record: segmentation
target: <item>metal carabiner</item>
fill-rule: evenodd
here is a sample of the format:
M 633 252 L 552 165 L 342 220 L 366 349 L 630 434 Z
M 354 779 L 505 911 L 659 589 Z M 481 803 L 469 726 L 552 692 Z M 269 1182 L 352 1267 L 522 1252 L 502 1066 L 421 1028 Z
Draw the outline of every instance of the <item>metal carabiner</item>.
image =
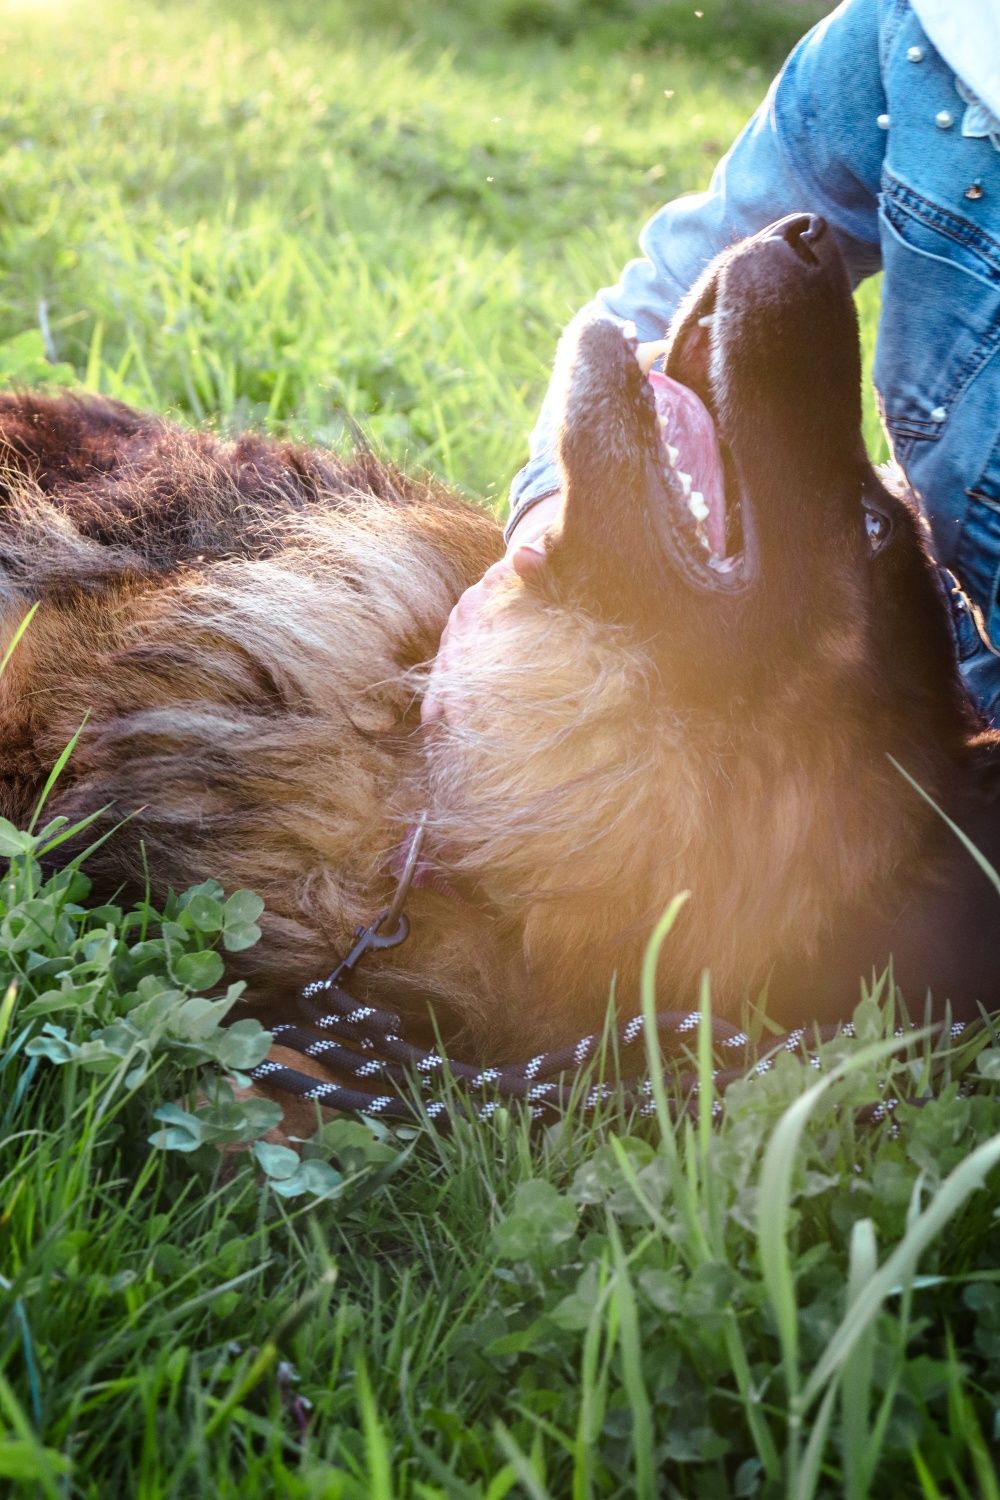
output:
M 425 836 L 427 815 L 425 811 L 413 827 L 406 859 L 390 906 L 380 915 L 382 920 L 396 924 L 401 918 L 419 862 Z M 380 945 L 390 947 L 395 944 L 391 941 L 387 941 Z M 405 933 L 395 941 L 403 941 Z
M 403 910 L 417 868 L 425 834 L 426 813 L 413 828 L 405 862 L 390 905 L 379 912 L 368 926 L 356 928 L 354 945 L 344 959 L 340 961 L 328 977 L 328 985 L 338 984 L 343 976 L 351 973 L 367 952 L 391 949 L 405 941 L 410 931 L 410 923 Z M 388 925 L 389 931 L 381 930 Z

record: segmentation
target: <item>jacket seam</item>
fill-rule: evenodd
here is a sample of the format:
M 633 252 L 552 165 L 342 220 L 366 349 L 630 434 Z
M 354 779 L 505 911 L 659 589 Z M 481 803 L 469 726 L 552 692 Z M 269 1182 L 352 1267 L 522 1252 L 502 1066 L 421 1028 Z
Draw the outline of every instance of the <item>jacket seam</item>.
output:
M 883 85 L 891 60 L 891 54 L 896 38 L 911 10 L 910 0 L 891 0 L 887 14 L 879 29 L 879 41 L 880 63 Z

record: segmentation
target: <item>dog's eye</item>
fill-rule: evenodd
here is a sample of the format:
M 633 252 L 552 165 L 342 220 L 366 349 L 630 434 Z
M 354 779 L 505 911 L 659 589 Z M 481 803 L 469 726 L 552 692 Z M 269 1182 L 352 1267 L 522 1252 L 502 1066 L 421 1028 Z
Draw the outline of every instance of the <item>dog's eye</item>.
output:
M 865 507 L 865 522 L 867 538 L 872 552 L 878 552 L 889 538 L 892 528 L 890 519 L 884 513 Z

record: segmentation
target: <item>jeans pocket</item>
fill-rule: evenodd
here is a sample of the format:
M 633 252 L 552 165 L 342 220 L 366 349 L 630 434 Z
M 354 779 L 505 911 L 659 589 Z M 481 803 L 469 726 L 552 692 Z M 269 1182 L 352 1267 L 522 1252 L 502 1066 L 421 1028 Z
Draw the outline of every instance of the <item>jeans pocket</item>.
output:
M 882 309 L 873 371 L 891 435 L 904 449 L 906 438 L 937 439 L 942 433 L 951 410 L 1000 345 L 1000 283 L 984 268 L 975 272 L 955 242 L 909 211 L 887 181 L 880 214 L 884 270 Z M 896 454 L 905 469 L 905 459 L 899 450 Z

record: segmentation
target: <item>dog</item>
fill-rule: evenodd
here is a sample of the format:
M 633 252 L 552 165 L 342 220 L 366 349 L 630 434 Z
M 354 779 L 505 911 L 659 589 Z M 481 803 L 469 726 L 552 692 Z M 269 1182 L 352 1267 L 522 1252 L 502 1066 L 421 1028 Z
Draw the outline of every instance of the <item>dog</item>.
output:
M 786 1026 L 849 1017 L 861 980 L 890 963 L 905 995 L 967 1017 L 999 1000 L 994 954 L 999 908 L 991 881 L 899 768 L 996 863 L 1000 863 L 1000 737 L 982 728 L 960 684 L 944 594 L 917 510 L 874 472 L 861 441 L 859 338 L 848 280 L 832 235 L 815 215 L 794 215 L 714 261 L 681 307 L 662 345 L 643 346 L 609 319 L 575 324 L 561 345 L 563 508 L 542 553 L 518 551 L 473 664 L 441 669 L 445 720 L 421 730 L 419 696 L 451 606 L 503 549 L 496 520 L 429 479 L 409 476 L 363 449 L 350 458 L 250 435 L 229 443 L 92 396 L 11 394 L 0 399 L 0 624 L 9 643 L 31 604 L 39 605 L 0 682 L 0 814 L 23 823 L 64 746 L 80 731 L 48 806 L 71 820 L 98 813 L 85 838 L 110 834 L 86 866 L 100 893 L 150 884 L 157 895 L 211 878 L 265 898 L 261 944 L 232 958 L 256 1014 L 272 1024 L 288 1013 L 298 986 L 325 973 L 391 894 L 408 829 L 425 817 L 434 876 L 411 892 L 409 940 L 366 961 L 362 993 L 490 1062 L 524 1056 L 600 1025 L 613 981 L 619 1005 L 634 1003 L 649 930 L 676 892 L 691 892 L 660 959 L 662 1003 L 688 1006 L 707 970 L 716 1013 L 733 1017 L 757 998 Z

